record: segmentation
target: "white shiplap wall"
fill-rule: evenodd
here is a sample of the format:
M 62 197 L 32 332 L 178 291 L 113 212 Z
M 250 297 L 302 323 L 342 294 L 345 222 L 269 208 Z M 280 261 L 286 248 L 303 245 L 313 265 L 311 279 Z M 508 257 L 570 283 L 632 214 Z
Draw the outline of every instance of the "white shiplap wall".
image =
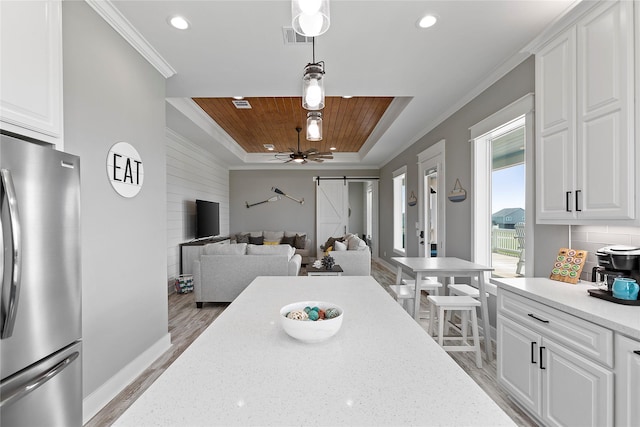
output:
M 221 235 L 229 234 L 229 168 L 213 154 L 183 137 L 170 129 L 167 130 L 167 270 L 167 276 L 169 291 L 173 291 L 174 281 L 179 274 L 180 267 L 179 244 L 191 240 L 195 237 L 195 200 L 199 199 L 212 201 L 220 203 L 220 231 Z

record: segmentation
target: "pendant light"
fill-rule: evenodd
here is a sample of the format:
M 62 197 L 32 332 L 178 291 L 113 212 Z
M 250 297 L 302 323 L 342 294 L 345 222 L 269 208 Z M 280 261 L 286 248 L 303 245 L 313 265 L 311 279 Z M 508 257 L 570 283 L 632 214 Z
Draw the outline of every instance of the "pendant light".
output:
M 322 140 L 322 113 L 318 111 L 311 111 L 307 113 L 307 124 L 306 139 L 309 141 L 318 141 Z
M 291 6 L 292 14 L 292 26 L 295 32 L 306 37 L 316 37 L 326 32 L 330 26 L 329 5 L 329 0 L 292 0 Z
M 302 107 L 308 110 L 320 110 L 324 108 L 325 102 L 324 79 L 324 61 L 315 62 L 315 38 L 312 39 L 313 53 L 313 62 L 306 65 L 304 69 L 302 95 Z

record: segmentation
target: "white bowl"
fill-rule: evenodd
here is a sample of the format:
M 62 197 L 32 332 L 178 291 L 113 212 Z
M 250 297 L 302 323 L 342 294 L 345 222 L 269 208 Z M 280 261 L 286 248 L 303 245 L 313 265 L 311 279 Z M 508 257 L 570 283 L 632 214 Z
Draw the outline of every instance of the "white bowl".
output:
M 318 301 L 302 301 L 286 305 L 280 309 L 280 317 L 282 326 L 286 333 L 292 337 L 301 341 L 309 343 L 324 341 L 337 333 L 341 327 L 344 313 L 341 307 L 331 303 Z M 316 321 L 304 320 L 296 320 L 287 318 L 286 315 L 290 312 L 296 310 L 303 310 L 306 306 L 311 307 L 316 306 L 323 310 L 330 308 L 335 308 L 339 311 L 339 315 L 331 319 L 320 320 Z

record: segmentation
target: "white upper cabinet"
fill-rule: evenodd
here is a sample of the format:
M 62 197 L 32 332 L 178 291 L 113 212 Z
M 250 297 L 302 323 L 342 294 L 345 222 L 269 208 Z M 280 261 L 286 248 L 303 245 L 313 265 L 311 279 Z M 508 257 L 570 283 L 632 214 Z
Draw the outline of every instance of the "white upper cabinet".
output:
M 603 2 L 588 13 L 562 34 L 544 46 L 536 55 L 536 175 L 537 223 L 573 224 L 596 223 L 603 220 L 620 220 L 630 224 L 637 217 L 635 192 L 636 184 L 636 155 L 634 135 L 634 84 L 633 1 Z
M 62 54 L 61 2 L 57 0 L 38 1 L 0 1 L 0 127 L 4 130 L 55 144 L 57 149 L 63 150 Z
M 537 167 L 536 175 L 537 183 L 536 193 L 538 210 L 537 219 L 548 218 L 571 220 L 573 213 L 567 206 L 574 187 L 574 155 L 576 151 L 575 118 L 576 65 L 575 56 L 575 29 L 571 29 L 547 45 L 536 56 L 536 129 L 537 141 L 536 145 Z

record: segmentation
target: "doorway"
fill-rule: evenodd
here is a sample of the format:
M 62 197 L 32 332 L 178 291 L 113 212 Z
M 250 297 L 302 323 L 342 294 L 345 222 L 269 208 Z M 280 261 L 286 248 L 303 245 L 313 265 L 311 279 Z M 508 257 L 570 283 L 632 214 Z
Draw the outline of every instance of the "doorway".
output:
M 320 246 L 324 244 L 329 237 L 340 237 L 347 233 L 356 234 L 365 241 L 370 248 L 372 257 L 377 259 L 379 246 L 378 237 L 378 180 L 373 178 L 321 177 L 316 177 L 316 229 L 316 246 L 317 256 L 321 257 L 322 251 Z
M 473 206 L 472 229 L 472 260 L 477 263 L 492 266 L 494 270 L 491 276 L 498 277 L 514 277 L 523 276 L 533 271 L 533 259 L 525 257 L 527 253 L 533 253 L 533 218 L 527 221 L 526 212 L 533 212 L 534 179 L 533 174 L 533 95 L 529 94 L 479 123 L 471 127 L 471 136 L 473 163 L 473 183 L 472 202 Z
M 446 256 L 445 223 L 445 205 L 444 198 L 445 190 L 444 186 L 445 178 L 444 166 L 445 162 L 445 140 L 441 140 L 425 150 L 418 155 L 419 189 L 420 198 L 419 215 L 418 255 L 422 257 Z

